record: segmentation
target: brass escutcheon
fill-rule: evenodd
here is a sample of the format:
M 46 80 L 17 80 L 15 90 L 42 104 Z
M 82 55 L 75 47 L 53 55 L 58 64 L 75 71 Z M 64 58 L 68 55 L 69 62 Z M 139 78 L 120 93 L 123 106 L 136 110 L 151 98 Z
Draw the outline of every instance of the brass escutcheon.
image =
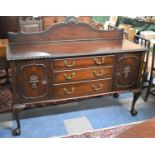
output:
M 104 70 L 100 70 L 100 72 L 98 74 L 96 70 L 93 71 L 95 77 L 102 77 L 104 73 Z

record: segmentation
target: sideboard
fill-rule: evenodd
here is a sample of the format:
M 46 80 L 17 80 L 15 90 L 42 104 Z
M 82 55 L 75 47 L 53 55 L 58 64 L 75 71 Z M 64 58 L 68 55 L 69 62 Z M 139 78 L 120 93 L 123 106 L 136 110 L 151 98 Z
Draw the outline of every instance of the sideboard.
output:
M 78 22 L 76 18 L 71 18 L 67 17 L 63 22 L 55 25 L 45 31 L 36 33 L 26 33 L 22 32 L 18 33 L 8 33 L 9 44 L 7 52 L 7 58 L 10 63 L 11 70 L 12 86 L 13 99 L 12 108 L 18 126 L 13 131 L 13 135 L 19 135 L 21 132 L 20 125 L 19 112 L 27 107 L 31 105 L 38 105 L 44 103 L 50 103 L 51 105 L 78 100 L 117 93 L 133 92 L 134 93 L 131 109 L 131 114 L 136 116 L 135 104 L 141 93 L 141 80 L 144 58 L 146 49 L 129 41 L 123 39 L 123 29 L 105 31 L 95 29 L 91 26 L 85 23 Z

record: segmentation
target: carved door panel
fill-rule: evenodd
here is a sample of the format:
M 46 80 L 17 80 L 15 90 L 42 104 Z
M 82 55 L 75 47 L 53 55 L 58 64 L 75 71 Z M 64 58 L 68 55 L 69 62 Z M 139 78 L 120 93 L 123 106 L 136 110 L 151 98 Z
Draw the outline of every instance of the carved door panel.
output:
M 127 54 L 125 55 L 118 55 L 116 62 L 116 64 L 114 74 L 114 80 L 113 89 L 116 90 L 122 90 L 136 88 L 137 84 L 138 74 L 139 65 L 140 61 L 138 60 L 140 60 L 138 54 Z
M 28 102 L 35 101 L 43 99 L 48 99 L 50 94 L 50 86 L 49 88 L 50 83 L 49 78 L 48 79 L 50 72 L 49 65 L 47 62 L 37 61 L 32 61 L 24 63 L 18 64 L 17 68 L 18 72 L 18 88 L 20 96 L 19 100 L 23 102 Z M 52 94 L 51 95 L 52 97 Z

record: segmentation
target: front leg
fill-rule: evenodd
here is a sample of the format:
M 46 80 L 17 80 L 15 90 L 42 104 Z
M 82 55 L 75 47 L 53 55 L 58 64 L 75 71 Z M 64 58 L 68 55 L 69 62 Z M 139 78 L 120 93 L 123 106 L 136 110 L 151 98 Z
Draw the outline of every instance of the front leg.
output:
M 19 116 L 19 112 L 13 112 L 17 125 L 18 126 L 14 129 L 13 130 L 12 134 L 13 136 L 17 136 L 21 134 L 20 123 Z
M 12 134 L 13 136 L 17 136 L 21 134 L 21 130 L 20 121 L 19 114 L 25 107 L 25 105 L 23 104 L 16 104 L 14 105 L 12 110 L 13 110 L 14 117 L 16 121 L 17 125 L 18 126 L 14 129 L 13 130 Z
M 134 116 L 136 116 L 138 113 L 135 108 L 135 104 L 138 99 L 140 96 L 141 95 L 141 91 L 139 92 L 134 92 L 133 101 L 132 101 L 131 114 Z

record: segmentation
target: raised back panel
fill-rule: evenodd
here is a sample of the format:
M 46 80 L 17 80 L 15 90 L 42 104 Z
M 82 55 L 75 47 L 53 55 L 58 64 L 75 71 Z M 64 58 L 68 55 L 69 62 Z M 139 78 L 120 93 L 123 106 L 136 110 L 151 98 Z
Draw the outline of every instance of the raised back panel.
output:
M 32 42 L 49 41 L 60 41 L 77 40 L 81 39 L 79 40 L 85 39 L 83 40 L 92 39 L 104 39 L 108 40 L 115 39 L 120 41 L 119 45 L 120 44 L 122 44 L 123 36 L 123 30 L 112 30 L 108 31 L 98 30 L 87 24 L 78 22 L 76 18 L 66 18 L 63 23 L 59 23 L 42 32 L 36 33 L 26 33 L 22 32 L 18 33 L 11 33 L 13 32 L 8 33 L 9 41 L 9 43 L 16 43 L 29 42 L 34 43 Z
M 30 33 L 26 33 L 22 32 L 18 33 L 10 33 L 8 34 L 9 38 L 9 46 L 7 52 L 7 59 L 10 60 L 32 59 L 37 58 L 48 58 L 61 56 L 72 55 L 72 54 L 77 55 L 84 55 L 96 53 L 102 53 L 100 52 L 119 50 L 120 52 L 123 44 L 123 31 L 122 29 L 112 30 L 108 31 L 98 30 L 88 24 L 84 23 L 78 22 L 76 18 L 70 17 L 66 18 L 65 18 L 63 23 L 60 23 L 55 25 L 51 27 L 47 30 L 42 32 Z

